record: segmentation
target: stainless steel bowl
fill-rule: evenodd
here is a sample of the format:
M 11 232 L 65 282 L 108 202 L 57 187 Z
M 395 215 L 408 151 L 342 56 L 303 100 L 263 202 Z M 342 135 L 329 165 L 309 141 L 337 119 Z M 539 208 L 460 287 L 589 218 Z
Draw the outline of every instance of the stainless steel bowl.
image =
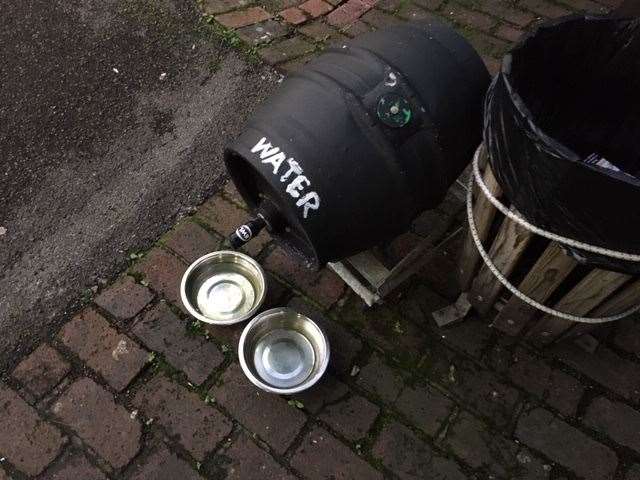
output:
M 320 327 L 309 318 L 289 308 L 282 307 L 265 311 L 257 316 L 245 327 L 239 342 L 239 357 L 241 366 L 245 374 L 254 385 L 266 391 L 279 394 L 292 394 L 308 389 L 318 381 L 326 370 L 330 355 L 329 341 Z
M 181 299 L 190 314 L 199 320 L 208 323 L 226 325 L 234 324 L 248 319 L 254 316 L 263 303 L 266 293 L 266 283 L 264 271 L 256 261 L 247 255 L 234 251 L 217 251 L 199 258 L 189 266 L 182 278 L 181 285 Z

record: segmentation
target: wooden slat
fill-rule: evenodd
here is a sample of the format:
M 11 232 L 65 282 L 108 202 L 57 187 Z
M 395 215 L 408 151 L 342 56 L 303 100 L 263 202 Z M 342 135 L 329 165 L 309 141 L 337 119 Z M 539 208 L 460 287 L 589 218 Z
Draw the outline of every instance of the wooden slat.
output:
M 579 316 L 585 316 L 609 297 L 616 290 L 632 277 L 628 275 L 599 269 L 594 269 L 584 278 L 555 305 L 554 309 Z M 570 321 L 549 315 L 545 315 L 527 334 L 527 338 L 536 343 L 549 344 L 569 329 L 575 323 Z
M 591 313 L 591 316 L 598 317 L 610 316 L 618 314 L 628 310 L 640 303 L 640 279 L 638 279 L 626 286 L 602 304 Z
M 433 247 L 429 239 L 424 239 L 397 264 L 393 267 L 384 283 L 379 287 L 378 292 L 382 298 L 386 297 L 392 291 L 420 270 L 432 260 L 441 249 L 458 235 L 462 230 L 461 226 Z
M 512 273 L 534 234 L 507 218 L 505 218 L 497 234 L 489 251 L 489 256 L 497 269 L 507 278 Z M 485 314 L 491 309 L 503 286 L 487 266 L 483 265 L 473 281 L 469 294 L 469 301 L 480 314 Z
M 481 258 L 474 243 L 470 233 L 468 233 L 463 246 L 459 260 L 458 280 L 462 291 L 468 291 L 469 288 L 481 262 Z M 486 240 L 490 229 L 493 223 L 497 211 L 476 185 L 475 187 L 476 195 L 476 202 L 474 208 L 474 218 L 480 240 L 484 243 Z M 491 169 L 490 165 L 487 164 L 483 177 L 484 181 L 488 188 L 494 196 L 498 197 L 503 193 Z M 486 157 L 486 151 L 483 146 L 483 152 L 482 156 Z
M 385 282 L 390 272 L 375 256 L 371 251 L 365 251 L 348 258 L 347 260 L 370 284 L 376 291 Z
M 359 278 L 354 275 L 350 270 L 351 266 L 341 262 L 336 262 L 334 263 L 327 263 L 328 267 L 332 270 L 357 294 L 361 297 L 366 304 L 370 307 L 378 303 L 381 299 L 376 293 L 371 291 L 370 288 L 362 283 Z
M 480 147 L 482 149 L 478 158 L 478 163 L 479 169 L 482 173 L 483 172 L 488 164 L 489 156 L 485 146 L 483 142 Z
M 604 302 L 592 312 L 588 315 L 595 317 L 601 317 L 610 316 L 625 312 L 640 303 L 640 278 L 625 286 L 610 298 Z M 579 323 L 572 327 L 562 338 L 575 338 L 580 336 L 606 324 L 597 324 Z
M 551 241 L 548 246 L 518 287 L 520 291 L 539 302 L 544 304 L 556 289 L 576 266 L 577 262 L 565 253 L 559 244 Z M 518 335 L 527 324 L 536 314 L 538 310 L 521 300 L 513 294 L 509 300 L 494 320 L 493 326 L 506 334 L 513 336 Z

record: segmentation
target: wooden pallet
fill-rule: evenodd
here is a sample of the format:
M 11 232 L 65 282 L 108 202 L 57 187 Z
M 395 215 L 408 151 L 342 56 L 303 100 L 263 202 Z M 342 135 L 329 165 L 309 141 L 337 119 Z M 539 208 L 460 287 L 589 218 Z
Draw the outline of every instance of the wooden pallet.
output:
M 382 304 L 387 297 L 432 260 L 439 251 L 462 231 L 461 226 L 434 247 L 429 238 L 424 239 L 393 267 L 389 268 L 379 259 L 374 250 L 369 250 L 350 257 L 342 261 L 328 264 L 331 269 L 342 278 L 349 287 L 370 307 L 377 304 Z
M 474 190 L 474 217 L 480 239 L 497 269 L 524 294 L 557 310 L 579 316 L 601 317 L 614 315 L 627 311 L 640 301 L 640 279 L 629 275 L 581 265 L 557 243 L 538 237 L 503 215 L 489 202 L 476 186 Z M 482 260 L 470 234 L 467 234 L 459 260 L 459 282 L 473 308 L 485 316 L 495 309 L 497 313 L 493 321 L 493 326 L 511 336 L 525 335 L 531 341 L 544 345 L 567 338 L 574 338 L 590 331 L 599 325 L 572 322 L 555 316 L 544 314 L 505 289 Z M 480 166 L 484 169 L 483 178 L 490 191 L 498 198 L 502 197 L 502 192 L 486 160 L 486 151 L 482 146 Z
M 338 262 L 328 264 L 329 268 L 339 275 L 352 290 L 361 297 L 368 306 L 384 303 L 385 299 L 398 290 L 406 281 L 425 267 L 463 233 L 463 226 L 456 226 L 460 214 L 464 208 L 464 200 L 466 196 L 466 190 L 462 182 L 458 181 L 452 186 L 447 194 L 454 205 L 440 221 L 434 223 L 431 227 L 431 232 L 427 235 L 410 251 L 402 258 L 396 261 L 383 253 L 383 246 L 363 252 Z

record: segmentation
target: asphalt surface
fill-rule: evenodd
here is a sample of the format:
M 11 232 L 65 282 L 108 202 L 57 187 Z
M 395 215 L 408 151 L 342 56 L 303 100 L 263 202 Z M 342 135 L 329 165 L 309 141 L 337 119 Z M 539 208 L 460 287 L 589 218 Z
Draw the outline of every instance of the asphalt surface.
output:
M 195 8 L 195 0 L 4 0 L 0 22 L 0 241 L 0 373 L 43 338 L 49 336 L 78 307 L 85 289 L 106 282 L 127 265 L 128 254 L 146 248 L 183 215 L 218 189 L 225 171 L 220 158 L 224 147 L 240 130 L 251 110 L 277 86 L 279 76 L 265 67 L 255 66 L 208 34 Z

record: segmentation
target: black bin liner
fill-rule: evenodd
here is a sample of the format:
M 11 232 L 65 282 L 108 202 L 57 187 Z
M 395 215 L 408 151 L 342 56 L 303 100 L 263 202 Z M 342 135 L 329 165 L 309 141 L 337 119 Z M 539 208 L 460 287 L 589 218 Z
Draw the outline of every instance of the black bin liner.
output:
M 486 98 L 484 138 L 493 170 L 508 199 L 531 223 L 555 233 L 594 245 L 634 254 L 640 253 L 640 19 L 616 19 L 604 17 L 574 15 L 544 24 L 527 36 L 504 58 L 501 71 L 493 81 Z M 640 263 L 618 260 L 582 251 L 573 251 L 576 258 L 592 265 L 628 273 L 640 273 Z

